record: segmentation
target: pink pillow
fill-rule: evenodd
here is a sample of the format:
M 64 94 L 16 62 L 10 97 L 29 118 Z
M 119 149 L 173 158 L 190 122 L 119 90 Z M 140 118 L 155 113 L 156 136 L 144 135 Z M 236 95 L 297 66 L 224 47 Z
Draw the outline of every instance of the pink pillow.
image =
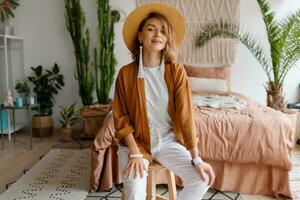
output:
M 190 83 L 192 92 L 230 92 L 230 67 L 228 66 L 214 67 L 204 67 L 196 66 L 184 65 L 185 69 L 189 78 Z

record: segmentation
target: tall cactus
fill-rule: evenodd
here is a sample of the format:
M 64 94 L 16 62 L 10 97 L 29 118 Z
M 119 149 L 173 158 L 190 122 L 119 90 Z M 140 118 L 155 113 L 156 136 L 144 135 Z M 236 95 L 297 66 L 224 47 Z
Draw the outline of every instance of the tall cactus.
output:
M 81 98 L 83 105 L 88 105 L 92 104 L 93 99 L 92 95 L 94 83 L 94 79 L 92 75 L 91 70 L 89 67 L 89 44 L 90 40 L 88 27 L 84 32 L 85 26 L 85 16 L 83 11 L 80 5 L 80 0 L 65 0 L 65 7 L 66 11 L 65 15 L 67 28 L 70 33 L 74 46 L 74 50 L 76 58 L 76 62 L 75 77 L 78 81 L 79 85 L 79 94 Z
M 96 49 L 94 51 L 95 74 L 96 84 L 96 88 L 98 103 L 103 104 L 107 104 L 108 100 L 109 92 L 113 82 L 115 71 L 116 60 L 114 54 L 114 26 L 115 22 L 119 21 L 120 15 L 118 11 L 112 11 L 109 5 L 109 0 L 97 0 L 98 16 L 98 53 Z

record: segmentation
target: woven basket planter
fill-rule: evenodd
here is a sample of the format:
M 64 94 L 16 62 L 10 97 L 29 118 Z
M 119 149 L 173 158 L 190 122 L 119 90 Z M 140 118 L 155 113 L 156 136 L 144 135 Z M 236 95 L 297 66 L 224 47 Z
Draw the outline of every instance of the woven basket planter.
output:
M 52 135 L 53 133 L 53 120 L 51 116 L 33 116 L 32 119 L 32 133 L 34 137 L 47 137 Z
M 80 115 L 83 121 L 83 130 L 80 135 L 82 137 L 95 137 L 103 123 L 104 120 L 107 114 L 111 109 L 111 104 L 104 105 L 100 104 L 94 104 L 94 105 L 83 107 L 80 111 Z

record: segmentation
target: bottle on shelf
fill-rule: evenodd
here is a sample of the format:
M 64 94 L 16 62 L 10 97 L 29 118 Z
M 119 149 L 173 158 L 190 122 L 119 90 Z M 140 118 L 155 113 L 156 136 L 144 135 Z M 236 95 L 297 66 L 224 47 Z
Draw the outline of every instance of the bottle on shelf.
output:
M 32 87 L 30 87 L 29 98 L 29 104 L 32 105 L 36 104 L 37 102 L 36 94 L 34 92 Z

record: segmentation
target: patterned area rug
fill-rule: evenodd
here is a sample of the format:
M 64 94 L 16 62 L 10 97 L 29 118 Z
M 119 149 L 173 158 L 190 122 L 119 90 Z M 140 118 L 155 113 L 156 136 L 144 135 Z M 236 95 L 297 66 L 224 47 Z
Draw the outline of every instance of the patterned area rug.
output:
M 89 187 L 90 163 L 90 149 L 51 149 L 49 153 L 38 162 L 25 174 L 21 177 L 0 196 L 0 200 L 16 200 L 20 199 L 41 200 L 51 199 L 60 200 L 81 200 L 85 199 L 88 193 Z
M 243 199 L 239 193 L 227 192 L 220 192 L 213 189 L 209 189 L 209 191 L 207 192 L 202 200 L 243 200 Z M 117 186 L 114 188 L 109 192 L 105 192 L 91 193 L 87 196 L 86 200 L 106 200 L 121 199 L 122 190 L 122 186 Z M 158 185 L 157 188 L 157 193 L 163 196 L 168 198 L 168 191 L 167 186 L 163 185 Z M 178 193 L 182 190 L 178 188 L 177 187 L 177 191 Z
M 90 149 L 53 149 L 20 178 L 5 191 L 0 195 L 0 200 L 16 200 L 20 199 L 41 200 L 51 199 L 60 200 L 105 200 L 120 199 L 122 190 L 122 186 L 118 185 L 109 192 L 89 193 L 88 195 L 90 174 Z M 262 196 L 247 195 L 230 192 L 221 192 L 211 189 L 210 189 L 203 198 L 203 200 L 269 200 L 274 198 Z M 291 190 L 294 192 L 296 200 L 300 200 L 300 152 L 293 152 L 292 155 L 293 165 L 293 169 L 290 174 Z M 165 185 L 159 185 L 157 188 L 157 192 L 162 195 L 168 197 L 167 189 Z M 180 188 L 178 188 L 178 192 L 180 192 Z

